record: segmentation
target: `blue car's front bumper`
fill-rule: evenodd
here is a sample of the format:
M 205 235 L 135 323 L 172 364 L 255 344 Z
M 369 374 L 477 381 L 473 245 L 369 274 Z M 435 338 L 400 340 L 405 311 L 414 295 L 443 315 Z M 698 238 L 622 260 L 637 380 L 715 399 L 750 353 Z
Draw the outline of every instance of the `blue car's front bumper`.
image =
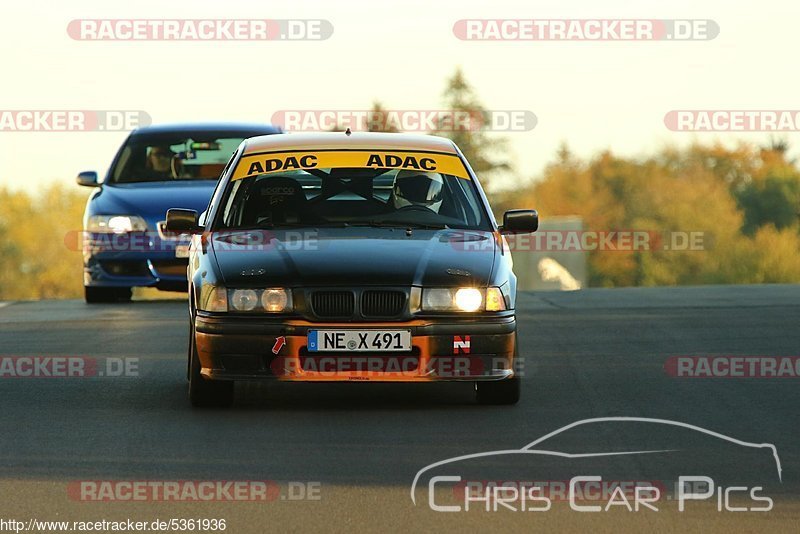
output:
M 83 245 L 84 273 L 84 285 L 90 287 L 155 287 L 161 289 L 175 291 L 186 291 L 188 287 L 186 273 L 188 262 L 185 254 L 189 243 L 188 239 L 165 239 L 156 233 L 140 232 L 133 234 L 85 234 Z

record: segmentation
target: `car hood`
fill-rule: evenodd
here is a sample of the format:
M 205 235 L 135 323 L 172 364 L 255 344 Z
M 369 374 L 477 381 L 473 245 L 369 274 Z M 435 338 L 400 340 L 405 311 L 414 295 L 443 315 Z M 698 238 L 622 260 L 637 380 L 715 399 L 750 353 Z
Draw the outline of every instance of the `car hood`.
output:
M 90 215 L 97 214 L 111 214 L 140 215 L 150 223 L 164 220 L 167 210 L 171 208 L 182 208 L 195 210 L 199 213 L 206 209 L 215 186 L 217 182 L 208 180 L 174 182 L 149 182 L 103 186 L 92 198 L 90 202 Z
M 211 245 L 224 283 L 229 287 L 312 286 L 448 286 L 465 285 L 486 286 L 491 276 L 497 250 L 492 232 L 452 230 L 413 230 L 378 228 L 337 228 L 316 230 L 235 232 L 211 235 Z

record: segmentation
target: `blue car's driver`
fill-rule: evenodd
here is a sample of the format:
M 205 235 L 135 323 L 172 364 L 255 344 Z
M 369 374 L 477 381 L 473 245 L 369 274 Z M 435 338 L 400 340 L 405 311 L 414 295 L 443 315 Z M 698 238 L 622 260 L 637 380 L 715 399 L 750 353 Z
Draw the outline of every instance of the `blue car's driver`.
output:
M 173 179 L 180 175 L 178 173 L 180 162 L 176 155 L 167 144 L 166 146 L 156 146 L 150 147 L 147 156 L 145 166 L 148 179 L 156 180 L 160 179 L 164 180 Z

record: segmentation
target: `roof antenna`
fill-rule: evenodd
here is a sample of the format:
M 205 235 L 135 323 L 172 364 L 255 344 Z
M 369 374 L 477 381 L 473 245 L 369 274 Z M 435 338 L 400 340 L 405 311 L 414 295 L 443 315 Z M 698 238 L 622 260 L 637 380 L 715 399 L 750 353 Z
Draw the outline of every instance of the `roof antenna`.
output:
M 350 136 L 352 133 L 351 129 L 348 127 L 347 126 L 345 133 L 348 136 Z

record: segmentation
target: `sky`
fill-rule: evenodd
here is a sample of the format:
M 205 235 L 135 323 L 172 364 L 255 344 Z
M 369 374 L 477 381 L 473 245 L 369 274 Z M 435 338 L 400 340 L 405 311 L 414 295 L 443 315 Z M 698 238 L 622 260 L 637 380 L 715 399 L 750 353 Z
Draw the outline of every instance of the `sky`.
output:
M 667 111 L 685 109 L 799 109 L 800 72 L 794 63 L 798 42 L 796 22 L 800 17 L 800 2 L 763 0 L 756 5 L 726 1 L 507 1 L 278 1 L 154 1 L 120 2 L 73 0 L 69 2 L 4 2 L 0 7 L 1 83 L 0 110 L 145 110 L 155 123 L 218 120 L 266 122 L 279 110 L 365 110 L 377 99 L 389 110 L 441 110 L 445 81 L 459 65 L 486 109 L 530 111 L 539 119 L 532 131 L 492 134 L 508 138 L 508 157 L 515 165 L 517 179 L 531 178 L 541 172 L 563 142 L 582 158 L 607 149 L 626 156 L 643 156 L 668 145 L 683 146 L 691 142 L 766 143 L 775 134 L 730 132 L 673 132 L 663 124 Z M 66 27 L 72 19 L 153 19 L 157 18 L 326 19 L 333 25 L 333 36 L 323 41 L 112 42 L 71 40 Z M 455 21 L 466 18 L 573 19 L 711 19 L 720 26 L 715 40 L 678 41 L 576 41 L 500 42 L 459 40 L 452 31 Z M 73 185 L 75 174 L 86 169 L 104 173 L 127 132 L 0 132 L 0 186 L 33 191 L 55 181 Z M 798 132 L 780 135 L 798 152 Z

